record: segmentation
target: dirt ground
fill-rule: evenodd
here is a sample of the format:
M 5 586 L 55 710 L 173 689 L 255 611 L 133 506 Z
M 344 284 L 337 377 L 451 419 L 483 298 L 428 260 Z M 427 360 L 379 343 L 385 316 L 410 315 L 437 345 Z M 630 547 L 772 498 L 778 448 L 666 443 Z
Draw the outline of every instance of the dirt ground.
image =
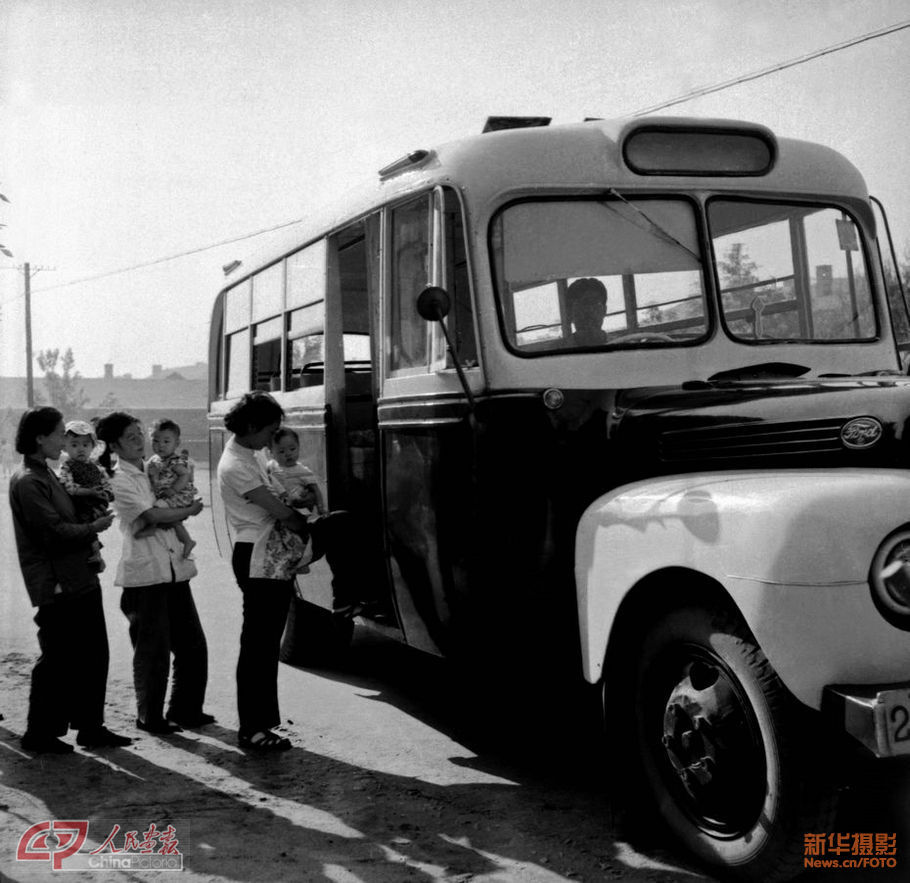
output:
M 25 723 L 30 672 L 37 651 L 31 610 L 16 565 L 6 499 L 0 501 L 0 576 L 2 580 L 0 698 L 0 881 L 45 881 L 59 877 L 47 860 L 17 861 L 17 845 L 30 826 L 43 821 L 88 820 L 88 848 L 98 848 L 118 825 L 114 846 L 123 846 L 125 832 L 173 826 L 183 860 L 182 880 L 204 883 L 219 881 L 333 881 L 337 883 L 394 883 L 411 880 L 544 882 L 625 880 L 640 883 L 710 880 L 649 831 L 628 832 L 582 744 L 541 709 L 518 705 L 496 685 L 470 685 L 455 679 L 444 664 L 358 630 L 350 659 L 337 669 L 316 671 L 281 665 L 279 682 L 282 710 L 294 749 L 276 757 L 247 756 L 237 748 L 234 679 L 240 619 L 239 597 L 226 563 L 217 554 L 207 511 L 192 523 L 200 575 L 192 584 L 209 643 L 210 673 L 206 708 L 218 717 L 215 725 L 165 738 L 136 732 L 127 634 L 110 569 L 102 576 L 111 652 L 107 723 L 114 730 L 136 738 L 132 747 L 62 756 L 31 756 L 18 746 Z M 805 873 L 813 883 L 890 879 L 884 875 Z M 67 871 L 65 881 L 118 879 L 109 871 Z M 132 880 L 173 880 L 172 871 L 120 871 Z M 116 562 L 120 544 L 114 528 L 103 536 L 107 561 Z M 60 690 L 78 690 L 78 683 L 66 683 Z

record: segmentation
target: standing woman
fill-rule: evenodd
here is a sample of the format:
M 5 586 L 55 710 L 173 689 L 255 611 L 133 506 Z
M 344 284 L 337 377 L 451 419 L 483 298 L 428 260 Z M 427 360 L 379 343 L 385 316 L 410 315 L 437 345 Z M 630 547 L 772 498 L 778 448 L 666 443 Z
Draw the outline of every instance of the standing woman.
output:
M 144 465 L 145 436 L 138 420 L 125 412 L 114 412 L 99 420 L 96 433 L 106 446 L 98 462 L 108 470 L 123 538 L 122 553 L 114 583 L 124 588 L 120 606 L 129 623 L 129 633 L 134 650 L 133 672 L 138 712 L 136 726 L 143 731 L 165 735 L 214 722 L 214 717 L 202 711 L 207 681 L 207 645 L 188 581 L 197 574 L 194 562 L 186 558 L 174 531 L 165 528 L 202 511 L 202 502 L 183 508 L 158 508 Z M 163 713 L 173 653 L 173 674 L 167 716 Z M 111 469 L 111 452 L 118 456 L 117 469 Z
M 270 489 L 263 449 L 269 445 L 283 418 L 282 407 L 268 393 L 254 392 L 242 396 L 225 417 L 225 426 L 233 435 L 226 444 L 217 469 L 217 478 L 233 543 L 232 567 L 243 596 L 243 619 L 236 676 L 239 722 L 238 743 L 245 749 L 265 752 L 287 750 L 291 741 L 271 731 L 280 721 L 277 688 L 278 662 L 280 643 L 293 593 L 294 579 L 262 578 L 250 564 L 254 548 L 278 521 L 307 538 L 307 522 L 301 515 L 281 502 Z
M 131 740 L 113 733 L 103 725 L 109 649 L 97 566 L 90 565 L 93 540 L 111 525 L 114 516 L 106 514 L 88 523 L 79 523 L 71 499 L 46 463 L 59 458 L 66 434 L 61 413 L 51 406 L 26 410 L 20 421 L 15 442 L 16 450 L 23 455 L 23 464 L 10 480 L 9 494 L 20 566 L 31 601 L 38 609 L 35 617 L 41 654 L 32 672 L 27 728 L 21 740 L 22 748 L 36 752 L 62 754 L 74 751 L 72 746 L 59 738 L 71 727 L 78 730 L 77 743 L 86 748 L 126 746 Z

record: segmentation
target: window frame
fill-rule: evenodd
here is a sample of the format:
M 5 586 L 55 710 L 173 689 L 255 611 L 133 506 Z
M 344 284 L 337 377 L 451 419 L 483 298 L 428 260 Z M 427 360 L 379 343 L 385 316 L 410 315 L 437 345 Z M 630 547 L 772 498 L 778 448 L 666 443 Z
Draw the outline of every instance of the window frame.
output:
M 882 341 L 882 323 L 881 306 L 878 302 L 873 263 L 870 257 L 870 246 L 862 226 L 855 213 L 842 203 L 837 201 L 821 202 L 817 199 L 805 200 L 778 197 L 774 194 L 751 196 L 734 193 L 719 193 L 715 192 L 704 202 L 704 221 L 713 271 L 713 281 L 720 324 L 726 337 L 738 345 L 749 346 L 799 345 L 804 346 L 869 345 Z M 746 204 L 790 206 L 797 208 L 827 210 L 841 213 L 848 218 L 857 232 L 859 247 L 857 251 L 862 257 L 869 303 L 872 309 L 873 329 L 868 337 L 828 338 L 774 337 L 761 339 L 747 338 L 734 333 L 730 326 L 723 303 L 723 289 L 721 285 L 714 237 L 711 224 L 711 204 L 717 202 L 733 202 Z M 808 248 L 803 224 L 800 236 L 803 251 L 798 262 L 794 256 L 792 270 L 795 287 L 803 283 L 797 280 L 801 273 L 808 273 Z M 798 288 L 795 292 L 796 309 L 815 306 L 807 289 L 807 301 L 800 307 Z M 796 245 L 792 234 L 788 234 L 791 255 Z

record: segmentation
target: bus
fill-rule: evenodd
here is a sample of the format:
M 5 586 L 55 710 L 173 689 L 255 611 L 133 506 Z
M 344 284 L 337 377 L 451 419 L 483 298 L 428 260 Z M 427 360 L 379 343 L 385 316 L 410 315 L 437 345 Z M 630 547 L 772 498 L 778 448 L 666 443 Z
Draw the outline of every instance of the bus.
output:
M 551 126 L 546 118 L 492 118 L 483 133 L 396 159 L 338 206 L 296 228 L 270 251 L 230 266 L 211 315 L 209 438 L 212 464 L 225 445 L 224 414 L 243 392 L 266 389 L 282 406 L 331 508 L 348 510 L 359 524 L 374 580 L 362 590 L 369 603 L 358 622 L 427 653 L 499 667 L 506 679 L 544 678 L 585 685 L 599 697 L 606 769 L 647 799 L 671 836 L 708 867 L 752 882 L 785 879 L 801 867 L 806 833 L 828 831 L 837 801 L 830 758 L 842 750 L 884 759 L 910 754 L 910 529 L 908 311 L 881 211 L 854 165 L 830 147 L 778 136 L 763 125 L 724 119 L 646 117 Z M 351 624 L 332 615 L 331 577 L 323 561 L 299 579 L 283 645 L 285 662 L 343 650 Z M 212 509 L 221 552 L 230 552 L 223 509 L 214 494 Z

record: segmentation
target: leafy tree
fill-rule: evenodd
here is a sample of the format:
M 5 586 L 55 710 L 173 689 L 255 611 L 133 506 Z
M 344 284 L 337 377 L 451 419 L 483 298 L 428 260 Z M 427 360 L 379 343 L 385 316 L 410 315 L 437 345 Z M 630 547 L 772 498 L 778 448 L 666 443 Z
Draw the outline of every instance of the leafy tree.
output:
M 760 281 L 755 272 L 758 268 L 757 264 L 750 259 L 743 243 L 737 242 L 731 244 L 723 259 L 717 262 L 723 281 L 724 288 L 734 287 Z
M 67 419 L 77 418 L 81 415 L 87 401 L 83 388 L 80 384 L 81 375 L 73 370 L 75 362 L 72 349 L 68 348 L 61 359 L 59 349 L 47 349 L 37 354 L 36 359 L 45 376 L 45 385 L 48 403 L 62 412 Z

